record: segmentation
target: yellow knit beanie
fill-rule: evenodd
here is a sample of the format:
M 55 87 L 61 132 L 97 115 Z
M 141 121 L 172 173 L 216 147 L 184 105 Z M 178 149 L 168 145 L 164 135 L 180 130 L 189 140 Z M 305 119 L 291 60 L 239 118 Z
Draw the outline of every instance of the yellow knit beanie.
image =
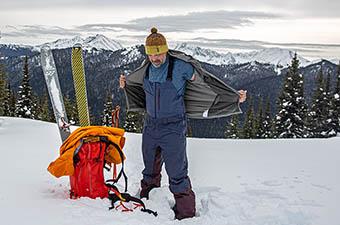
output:
M 168 50 L 167 42 L 164 36 L 160 33 L 158 33 L 158 31 L 154 26 L 151 30 L 151 34 L 146 38 L 145 50 L 147 55 L 152 55 L 166 53 Z

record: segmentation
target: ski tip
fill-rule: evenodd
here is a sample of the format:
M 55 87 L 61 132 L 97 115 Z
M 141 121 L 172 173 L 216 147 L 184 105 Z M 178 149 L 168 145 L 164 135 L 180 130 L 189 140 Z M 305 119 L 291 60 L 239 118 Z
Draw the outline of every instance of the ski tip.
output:
M 73 49 L 81 49 L 82 47 L 81 43 L 76 43 L 75 45 L 74 43 Z

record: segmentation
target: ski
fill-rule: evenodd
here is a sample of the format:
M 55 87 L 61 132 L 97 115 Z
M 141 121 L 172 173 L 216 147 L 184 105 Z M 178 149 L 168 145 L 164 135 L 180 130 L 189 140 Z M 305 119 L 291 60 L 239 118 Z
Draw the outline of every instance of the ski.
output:
M 60 135 L 63 143 L 70 134 L 70 130 L 66 112 L 63 100 L 63 98 L 59 82 L 58 75 L 54 60 L 51 49 L 46 45 L 41 48 L 41 63 L 50 99 L 55 117 L 59 130 Z
M 83 59 L 82 50 L 82 46 L 79 44 L 77 44 L 73 46 L 72 51 L 72 71 L 75 91 L 77 106 L 80 124 L 82 127 L 91 125 L 90 124 L 90 120 L 89 115 L 87 98 L 86 85 L 85 73 Z

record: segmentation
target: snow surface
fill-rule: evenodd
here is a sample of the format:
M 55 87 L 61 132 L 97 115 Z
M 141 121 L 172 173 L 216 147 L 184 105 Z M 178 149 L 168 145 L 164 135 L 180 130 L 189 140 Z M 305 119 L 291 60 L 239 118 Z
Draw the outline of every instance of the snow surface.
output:
M 45 225 L 80 224 L 84 225 L 103 224 L 145 225 L 160 224 L 186 224 L 205 225 L 209 224 L 248 225 L 338 225 L 340 220 L 338 207 L 340 198 L 340 166 L 339 137 L 327 139 L 281 140 L 242 140 L 200 139 L 188 138 L 189 169 L 194 191 L 196 192 L 197 217 L 180 221 L 173 220 L 174 215 L 170 208 L 175 202 L 168 189 L 167 176 L 163 170 L 162 187 L 152 191 L 150 200 L 146 201 L 147 207 L 158 211 L 158 217 L 137 211 L 126 213 L 118 211 L 108 211 L 109 203 L 107 199 L 94 199 L 83 198 L 75 200 L 68 199 L 69 182 L 67 177 L 57 179 L 49 174 L 46 169 L 49 163 L 57 158 L 60 141 L 56 124 L 19 118 L 0 117 L 0 135 L 1 151 L 0 220 L 1 224 L 41 224 Z M 142 169 L 141 144 L 141 134 L 127 133 L 125 151 L 127 157 L 126 170 L 129 180 L 129 191 L 133 194 L 138 192 Z

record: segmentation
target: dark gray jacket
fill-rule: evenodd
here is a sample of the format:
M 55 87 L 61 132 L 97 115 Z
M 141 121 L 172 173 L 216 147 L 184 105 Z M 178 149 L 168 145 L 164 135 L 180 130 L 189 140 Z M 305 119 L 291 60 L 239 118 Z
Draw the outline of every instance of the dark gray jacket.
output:
M 199 63 L 199 62 L 192 57 L 178 51 L 173 50 L 169 50 L 168 54 L 174 57 L 189 63 L 194 67 L 195 80 L 187 82 L 184 98 L 187 116 L 190 118 L 214 118 L 223 117 L 242 112 L 239 106 L 239 96 L 238 92 L 210 73 L 204 70 Z M 147 68 L 150 62 L 147 58 L 139 68 L 126 77 L 125 93 L 128 111 L 145 111 L 145 95 L 143 87 L 143 83 Z

